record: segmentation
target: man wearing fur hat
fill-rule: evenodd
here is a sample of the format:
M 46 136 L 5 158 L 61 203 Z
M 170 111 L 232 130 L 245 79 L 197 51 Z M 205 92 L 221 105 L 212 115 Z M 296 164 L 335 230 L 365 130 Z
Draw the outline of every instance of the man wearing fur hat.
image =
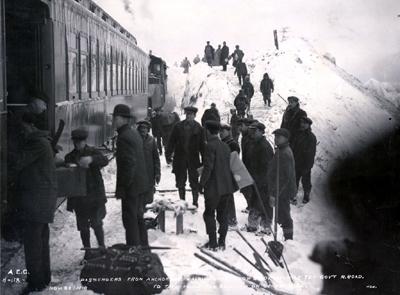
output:
M 298 188 L 301 179 L 304 192 L 303 203 L 305 204 L 309 202 L 310 198 L 310 194 L 312 186 L 311 183 L 311 170 L 314 164 L 314 160 L 316 152 L 316 138 L 311 129 L 312 121 L 309 117 L 302 117 L 300 123 L 300 129 L 297 135 L 292 143 L 292 148 L 295 162 L 296 176 L 296 183 Z M 291 201 L 295 204 L 297 204 L 297 200 L 295 199 Z
M 175 124 L 172 131 L 166 150 L 166 160 L 168 164 L 172 163 L 173 168 L 172 171 L 175 175 L 176 181 L 176 187 L 178 188 L 180 199 L 185 200 L 185 191 L 186 181 L 189 175 L 189 181 L 192 192 L 194 206 L 198 207 L 198 198 L 199 188 L 198 177 L 199 177 L 197 169 L 201 166 L 200 155 L 203 160 L 203 156 L 205 143 L 205 138 L 203 129 L 199 123 L 195 119 L 197 108 L 190 106 L 184 108 L 186 116 L 186 119 Z

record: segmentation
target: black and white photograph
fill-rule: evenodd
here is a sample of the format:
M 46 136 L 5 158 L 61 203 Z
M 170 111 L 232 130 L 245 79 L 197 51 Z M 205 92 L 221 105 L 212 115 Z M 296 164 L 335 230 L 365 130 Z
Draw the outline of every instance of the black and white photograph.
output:
M 400 0 L 391 0 L 0 0 L 0 209 L 1 295 L 53 294 L 92 295 L 399 295 L 400 288 Z

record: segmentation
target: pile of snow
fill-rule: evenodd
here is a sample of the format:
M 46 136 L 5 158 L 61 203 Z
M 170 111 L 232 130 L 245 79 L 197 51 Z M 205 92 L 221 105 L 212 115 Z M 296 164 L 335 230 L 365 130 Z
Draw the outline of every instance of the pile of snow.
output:
M 371 79 L 365 83 L 364 86 L 375 95 L 379 97 L 383 98 L 393 103 L 396 107 L 400 107 L 400 83 L 394 84 L 386 82 L 381 82 L 374 79 Z

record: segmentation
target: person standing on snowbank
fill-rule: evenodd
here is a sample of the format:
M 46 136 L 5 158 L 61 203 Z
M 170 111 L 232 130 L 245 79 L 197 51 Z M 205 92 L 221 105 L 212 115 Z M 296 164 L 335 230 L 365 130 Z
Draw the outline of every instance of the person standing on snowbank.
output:
M 288 105 L 283 115 L 281 126 L 281 128 L 287 129 L 290 134 L 290 138 L 289 140 L 290 146 L 297 135 L 300 128 L 300 121 L 302 117 L 307 117 L 307 113 L 303 110 L 300 107 L 298 98 L 294 96 L 289 96 L 288 99 Z
M 182 73 L 189 73 L 189 67 L 191 67 L 190 61 L 189 61 L 187 57 L 185 57 L 185 58 L 181 63 L 181 67 L 185 68 L 184 69 L 184 72 Z
M 188 106 L 184 108 L 186 119 L 175 124 L 168 142 L 165 154 L 167 164 L 172 163 L 173 168 L 172 171 L 175 175 L 176 181 L 176 186 L 178 189 L 180 199 L 185 200 L 185 188 L 188 175 L 193 198 L 193 205 L 198 207 L 198 198 L 199 188 L 198 177 L 199 177 L 197 169 L 201 166 L 200 155 L 203 160 L 205 141 L 204 131 L 200 124 L 194 120 L 198 109 L 192 106 Z
M 276 151 L 270 165 L 267 176 L 268 190 L 270 206 L 275 207 L 276 197 L 278 200 L 278 210 L 277 214 L 278 218 L 278 222 L 282 227 L 285 240 L 293 239 L 293 221 L 290 212 L 290 200 L 294 198 L 297 192 L 294 157 L 291 149 L 289 143 L 290 132 L 287 129 L 281 128 L 274 131 L 275 138 L 274 140 L 277 147 Z M 277 186 L 277 181 L 279 182 L 279 186 Z M 279 196 L 277 194 L 279 190 Z
M 254 88 L 251 82 L 250 81 L 250 75 L 247 74 L 245 77 L 242 87 L 243 92 L 247 98 L 248 102 L 248 111 L 250 110 L 251 102 L 251 100 L 254 94 Z
M 211 104 L 210 108 L 205 110 L 201 119 L 202 126 L 205 127 L 205 122 L 210 120 L 214 120 L 215 121 L 220 122 L 220 115 L 215 103 L 211 103 Z
M 248 73 L 246 64 L 244 62 L 240 61 L 238 61 L 234 74 L 238 75 L 239 85 L 242 85 L 242 80 L 244 83 L 246 77 Z
M 305 204 L 309 202 L 310 198 L 310 194 L 312 186 L 311 183 L 311 170 L 314 164 L 314 160 L 316 152 L 316 146 L 317 142 L 316 138 L 311 129 L 312 121 L 309 117 L 302 117 L 300 122 L 300 129 L 292 144 L 294 157 L 295 161 L 296 177 L 296 184 L 298 189 L 300 180 L 301 180 L 304 192 L 303 203 Z M 297 204 L 297 200 L 295 198 L 292 203 Z
M 126 234 L 126 244 L 130 246 L 137 246 L 148 247 L 148 237 L 143 216 L 144 212 L 144 199 L 151 187 L 147 173 L 143 148 L 143 141 L 137 130 L 130 127 L 130 122 L 133 117 L 129 107 L 123 104 L 119 104 L 115 106 L 113 113 L 113 123 L 117 130 L 118 134 L 116 144 L 116 162 L 117 166 L 116 185 L 116 198 L 121 199 L 122 205 L 122 219 Z
M 215 251 L 218 246 L 221 250 L 225 250 L 225 241 L 228 229 L 227 210 L 227 203 L 236 189 L 234 179 L 230 167 L 230 150 L 228 146 L 219 139 L 218 134 L 220 127 L 220 123 L 215 121 L 207 121 L 205 125 L 208 139 L 205 149 L 204 156 L 204 168 L 201 176 L 200 183 L 201 192 L 204 190 L 205 208 L 203 215 L 209 240 L 204 247 Z M 215 211 L 219 225 L 219 236 L 217 244 Z
M 273 82 L 269 77 L 268 73 L 265 73 L 262 80 L 260 84 L 260 90 L 263 96 L 264 104 L 265 105 L 268 103 L 269 108 L 271 105 L 271 93 L 274 92 L 274 86 Z
M 210 45 L 210 41 L 207 41 L 207 45 L 206 45 L 204 50 L 205 58 L 207 62 L 207 63 L 211 68 L 213 63 L 215 51 L 213 47 Z
M 234 52 L 229 56 L 229 59 L 233 58 L 233 62 L 232 65 L 236 68 L 238 64 L 238 63 L 242 62 L 244 56 L 244 52 L 239 48 L 239 45 L 236 45 L 235 48 Z
M 227 46 L 225 40 L 223 43 L 223 46 L 221 50 L 220 59 L 220 64 L 222 65 L 223 69 L 223 71 L 225 71 L 227 70 L 227 66 L 229 59 L 229 47 Z

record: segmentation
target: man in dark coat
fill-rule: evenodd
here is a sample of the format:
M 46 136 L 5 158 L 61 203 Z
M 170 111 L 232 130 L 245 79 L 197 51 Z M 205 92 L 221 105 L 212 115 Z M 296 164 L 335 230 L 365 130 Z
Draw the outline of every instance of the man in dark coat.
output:
M 242 80 L 244 81 L 247 74 L 248 74 L 247 67 L 245 63 L 241 61 L 238 61 L 234 74 L 238 75 L 239 85 L 242 85 Z
M 265 130 L 265 125 L 259 122 L 254 122 L 248 127 L 253 130 L 252 134 L 253 142 L 248 151 L 249 155 L 249 160 L 246 167 L 254 180 L 257 189 L 262 201 L 262 205 L 256 193 L 252 195 L 251 206 L 248 217 L 248 222 L 247 231 L 254 232 L 258 230 L 258 225 L 260 224 L 259 219 L 261 219 L 261 232 L 268 234 L 271 233 L 270 228 L 273 214 L 273 210 L 269 203 L 268 189 L 267 176 L 268 168 L 273 157 L 274 153 L 271 145 L 264 136 Z M 264 212 L 263 207 L 264 207 L 267 214 L 267 217 Z
M 209 66 L 212 67 L 212 65 L 214 58 L 215 51 L 212 45 L 210 45 L 210 41 L 207 41 L 207 45 L 205 47 L 204 52 L 206 60 Z
M 290 146 L 297 135 L 300 128 L 300 121 L 302 117 L 307 117 L 307 113 L 303 110 L 300 107 L 298 98 L 294 96 L 290 96 L 289 98 L 288 96 L 288 102 L 289 104 L 286 109 L 283 115 L 281 126 L 281 128 L 287 129 L 290 133 L 290 138 L 289 140 Z
M 197 108 L 190 106 L 184 108 L 186 116 L 186 119 L 175 124 L 166 150 L 166 160 L 169 165 L 172 161 L 173 167 L 172 171 L 175 175 L 176 179 L 176 187 L 178 188 L 180 199 L 185 200 L 185 187 L 188 174 L 189 176 L 189 181 L 192 192 L 194 206 L 198 207 L 198 194 L 199 190 L 198 177 L 198 173 L 197 169 L 201 166 L 200 155 L 203 158 L 205 138 L 203 129 L 199 123 L 194 120 L 197 112 Z
M 229 57 L 229 47 L 227 46 L 225 40 L 223 43 L 223 46 L 221 50 L 220 59 L 220 63 L 223 67 L 223 71 L 225 71 L 227 70 L 227 66 Z
M 254 94 L 254 88 L 251 82 L 250 81 L 250 76 L 248 75 L 247 74 L 244 80 L 244 84 L 243 82 L 242 89 L 244 94 L 247 98 L 248 102 L 248 110 L 250 110 L 251 100 Z
M 285 240 L 293 239 L 293 221 L 290 212 L 290 200 L 294 198 L 297 192 L 294 157 L 291 149 L 289 145 L 290 132 L 286 129 L 282 128 L 274 131 L 275 139 L 275 143 L 277 147 L 276 151 L 269 168 L 267 177 L 268 179 L 268 187 L 270 206 L 275 207 L 276 198 L 278 198 L 278 222 L 282 227 Z M 279 195 L 277 195 L 278 191 L 277 182 L 277 176 L 279 181 Z M 279 175 L 277 174 L 279 169 Z
M 268 105 L 270 108 L 271 104 L 271 94 L 274 90 L 274 86 L 273 82 L 269 77 L 268 73 L 265 73 L 262 80 L 260 84 L 260 90 L 263 96 L 264 104 L 266 105 L 268 101 Z
M 230 150 L 228 146 L 220 140 L 218 136 L 219 128 L 220 123 L 213 121 L 207 121 L 206 125 L 208 141 L 205 148 L 204 167 L 200 181 L 200 186 L 203 191 L 204 187 L 205 209 L 203 215 L 209 240 L 204 246 L 215 251 L 218 247 L 225 250 L 225 240 L 228 228 L 227 215 L 227 202 L 236 189 L 232 173 L 230 167 Z M 219 237 L 217 245 L 215 211 L 217 214 L 217 219 L 219 223 Z
M 246 110 L 248 106 L 248 100 L 244 93 L 242 89 L 240 89 L 239 92 L 234 101 L 234 104 L 236 108 L 239 118 L 243 118 L 245 116 Z
M 151 122 L 144 120 L 137 122 L 137 128 L 142 138 L 143 142 L 144 153 L 147 172 L 148 177 L 151 184 L 153 186 L 151 190 L 148 191 L 144 200 L 144 204 L 152 203 L 154 198 L 155 184 L 159 184 L 161 176 L 160 163 L 160 158 L 157 149 L 156 143 L 153 137 L 149 133 L 151 126 Z
M 153 136 L 156 141 L 158 151 L 161 156 L 162 154 L 162 132 L 161 115 L 162 109 L 160 108 L 158 108 L 153 112 L 152 113 L 150 121 L 152 125 L 152 132 Z M 164 145 L 167 143 L 163 142 Z
M 205 110 L 201 119 L 202 126 L 204 127 L 206 121 L 213 120 L 219 122 L 220 122 L 220 115 L 217 108 L 215 103 L 211 103 L 211 104 L 210 108 Z
M 232 58 L 233 58 L 233 64 L 231 64 L 235 67 L 237 67 L 237 66 L 240 61 L 241 63 L 244 56 L 244 52 L 239 48 L 239 45 L 236 45 L 235 48 L 234 52 L 230 55 L 229 59 Z
M 219 133 L 221 140 L 229 146 L 231 153 L 236 151 L 239 155 L 240 153 L 240 147 L 237 141 L 234 140 L 231 134 L 231 126 L 230 126 L 226 124 L 221 124 L 221 128 Z M 231 226 L 236 226 L 237 224 L 236 211 L 233 193 L 229 198 L 227 202 L 227 211 L 228 225 Z
M 148 191 L 152 188 L 147 173 L 143 148 L 143 141 L 137 130 L 130 128 L 130 121 L 132 117 L 129 107 L 126 105 L 120 104 L 115 106 L 113 113 L 113 123 L 117 129 L 118 135 L 116 145 L 116 159 L 117 169 L 116 198 L 122 200 L 122 218 L 126 233 L 126 244 L 132 246 L 148 246 L 148 241 L 147 232 L 143 216 L 144 212 L 144 199 Z
M 89 133 L 84 129 L 76 129 L 71 132 L 71 137 L 74 144 L 74 150 L 69 153 L 65 156 L 65 165 L 75 164 L 86 169 L 86 174 L 87 196 L 70 197 L 67 202 L 67 210 L 72 212 L 75 211 L 77 224 L 77 228 L 80 233 L 83 247 L 87 248 L 91 248 L 90 237 L 90 226 L 94 231 L 99 247 L 105 247 L 103 225 L 102 221 L 106 214 L 106 206 L 105 208 L 106 198 L 104 184 L 100 169 L 108 164 L 108 159 L 99 151 L 93 147 L 87 145 L 86 140 Z M 90 258 L 91 251 L 85 251 L 85 259 Z
M 34 125 L 31 113 L 26 113 L 23 117 L 21 127 L 23 131 L 23 146 L 14 160 L 11 173 L 17 174 L 16 183 L 17 208 L 19 216 L 24 221 L 24 228 L 23 241 L 24 245 L 26 266 L 28 273 L 27 279 L 28 285 L 24 290 L 24 294 L 45 289 L 49 284 L 51 280 L 49 240 L 49 228 L 48 224 L 53 222 L 56 205 L 57 195 L 57 183 L 53 150 L 51 144 L 51 140 L 47 131 L 38 130 Z
M 311 183 L 311 170 L 314 164 L 314 160 L 316 152 L 316 146 L 317 140 L 311 129 L 312 121 L 309 117 L 302 117 L 301 120 L 300 129 L 292 144 L 293 149 L 293 153 L 295 161 L 296 177 L 296 183 L 298 188 L 300 180 L 301 179 L 304 192 L 303 203 L 305 204 L 309 202 L 310 198 L 310 194 L 312 186 Z M 296 205 L 297 201 L 298 200 L 294 199 L 293 201 Z
M 238 116 L 235 108 L 231 108 L 233 109 L 230 109 L 231 116 L 230 123 L 232 136 L 235 141 L 238 142 L 240 132 L 239 131 L 239 121 L 238 123 L 239 118 Z

